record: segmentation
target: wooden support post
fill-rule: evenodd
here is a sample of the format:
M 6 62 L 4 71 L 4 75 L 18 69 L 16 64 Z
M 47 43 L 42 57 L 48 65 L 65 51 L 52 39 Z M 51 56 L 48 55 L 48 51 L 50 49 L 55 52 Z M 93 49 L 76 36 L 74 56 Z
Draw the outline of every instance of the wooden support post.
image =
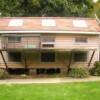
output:
M 72 51 L 71 51 L 69 59 L 68 72 L 70 69 L 72 58 Z
M 24 52 L 24 57 L 25 67 L 27 70 L 27 60 L 25 50 Z
M 93 57 L 95 53 L 95 50 L 94 50 L 89 61 L 88 66 L 89 67 L 90 67 Z
M 0 53 L 2 57 L 4 63 L 6 67 L 7 72 L 8 70 L 8 66 L 5 59 L 3 54 L 1 50 L 0 49 Z

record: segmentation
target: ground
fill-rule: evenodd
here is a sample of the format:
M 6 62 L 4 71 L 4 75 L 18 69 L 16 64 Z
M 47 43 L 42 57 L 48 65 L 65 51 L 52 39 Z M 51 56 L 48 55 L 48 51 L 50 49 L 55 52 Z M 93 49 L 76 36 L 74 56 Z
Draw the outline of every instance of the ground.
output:
M 100 81 L 98 82 L 93 82 L 77 83 L 55 83 L 49 84 L 51 83 L 41 84 L 6 84 L 0 85 L 0 100 L 100 100 Z

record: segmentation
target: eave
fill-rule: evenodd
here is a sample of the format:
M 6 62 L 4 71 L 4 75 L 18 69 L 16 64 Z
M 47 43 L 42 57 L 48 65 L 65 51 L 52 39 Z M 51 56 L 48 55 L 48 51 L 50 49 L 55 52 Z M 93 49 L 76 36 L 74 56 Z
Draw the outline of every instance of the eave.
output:
M 45 33 L 56 34 L 88 34 L 93 35 L 100 34 L 100 32 L 92 32 L 94 31 L 90 32 L 84 31 L 86 32 L 82 31 L 31 31 L 33 30 L 29 31 L 25 30 L 26 31 L 19 31 L 13 30 L 15 31 L 0 31 L 0 34 L 13 33 L 33 33 L 33 34 L 37 33 L 41 34 Z

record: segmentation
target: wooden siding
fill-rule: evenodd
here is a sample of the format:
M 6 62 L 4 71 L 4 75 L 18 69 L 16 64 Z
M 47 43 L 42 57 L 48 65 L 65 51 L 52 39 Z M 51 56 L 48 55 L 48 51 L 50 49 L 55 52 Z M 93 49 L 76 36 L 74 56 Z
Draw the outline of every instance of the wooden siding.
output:
M 98 47 L 99 43 L 99 41 L 98 36 L 93 35 L 95 36 L 90 35 L 92 36 L 88 35 L 83 36 L 85 35 L 66 35 L 68 36 L 62 35 L 58 35 L 60 36 L 56 36 L 56 40 L 55 47 L 56 49 L 60 48 L 61 49 L 98 49 L 99 45 Z M 75 42 L 75 38 L 79 36 L 86 37 L 87 37 L 88 41 L 87 43 L 77 43 Z
M 96 51 L 94 55 L 93 59 L 91 63 L 91 67 L 92 67 L 94 62 L 99 60 L 99 39 L 97 35 L 57 35 L 53 36 L 55 37 L 55 44 L 54 48 L 51 49 L 61 49 L 66 50 L 79 49 L 80 50 L 84 49 L 84 50 L 86 49 L 88 53 L 88 58 L 86 62 L 73 62 L 72 60 L 71 65 L 71 66 L 82 65 L 87 66 L 92 54 L 94 49 L 96 49 Z M 34 50 L 31 52 L 27 52 L 26 55 L 27 59 L 28 57 L 27 63 L 29 68 L 67 68 L 67 67 L 69 63 L 69 59 L 67 58 L 66 58 L 69 53 L 68 51 L 67 53 L 61 52 L 57 53 L 56 51 L 56 61 L 51 63 L 45 63 L 41 62 L 40 57 L 40 53 L 41 55 L 40 51 L 35 52 Z M 15 48 L 21 47 L 19 48 L 25 47 L 25 44 L 27 47 L 27 43 L 30 45 L 34 45 L 35 43 L 36 47 L 39 47 L 40 42 L 40 38 L 38 37 L 23 37 L 21 43 L 17 45 L 15 45 Z M 8 58 L 7 52 L 5 52 L 7 51 L 3 52 L 9 68 L 25 68 L 24 59 L 25 58 L 22 58 L 22 62 L 9 62 L 7 58 Z M 75 37 L 77 37 L 78 36 L 84 36 L 88 38 L 88 43 L 75 43 Z M 2 60 L 1 54 L 0 56 L 0 68 L 5 68 L 5 66 Z M 8 47 L 12 45 L 10 43 Z M 47 49 L 49 49 L 48 47 Z

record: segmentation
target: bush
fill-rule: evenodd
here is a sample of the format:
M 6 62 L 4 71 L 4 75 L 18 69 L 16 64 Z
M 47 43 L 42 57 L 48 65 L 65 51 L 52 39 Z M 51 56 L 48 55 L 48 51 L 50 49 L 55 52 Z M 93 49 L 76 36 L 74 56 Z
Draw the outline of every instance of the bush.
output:
M 3 69 L 0 69 L 0 79 L 4 79 L 9 77 L 9 75 L 7 71 Z
M 96 76 L 100 76 L 100 62 L 96 61 L 98 62 L 95 62 L 94 67 L 90 69 L 90 74 Z
M 71 68 L 69 71 L 68 76 L 76 78 L 84 78 L 89 76 L 89 72 L 88 69 L 79 67 L 74 67 L 76 68 Z

